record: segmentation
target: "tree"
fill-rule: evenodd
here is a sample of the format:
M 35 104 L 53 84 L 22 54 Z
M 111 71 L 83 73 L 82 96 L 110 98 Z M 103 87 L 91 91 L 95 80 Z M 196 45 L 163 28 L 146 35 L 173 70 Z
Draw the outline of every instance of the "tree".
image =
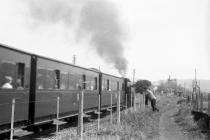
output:
M 148 80 L 139 80 L 135 83 L 134 87 L 135 87 L 136 94 L 137 93 L 143 94 L 143 93 L 148 87 L 152 85 L 150 81 Z

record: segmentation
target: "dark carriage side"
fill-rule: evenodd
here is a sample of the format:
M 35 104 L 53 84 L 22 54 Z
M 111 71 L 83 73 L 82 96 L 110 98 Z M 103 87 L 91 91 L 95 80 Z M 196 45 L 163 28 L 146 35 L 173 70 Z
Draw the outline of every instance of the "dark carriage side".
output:
M 36 81 L 35 106 L 34 104 L 35 109 L 34 116 L 34 124 L 37 124 L 49 122 L 55 119 L 56 115 L 57 97 L 60 97 L 60 112 L 59 116 L 62 118 L 65 118 L 77 115 L 78 113 L 78 108 L 79 94 L 81 91 L 81 87 L 84 91 L 84 111 L 87 112 L 93 111 L 97 109 L 98 105 L 99 81 L 99 73 L 95 71 L 88 69 L 69 64 L 55 60 L 38 56 L 37 57 L 37 62 Z
M 11 48 L 5 45 L 0 44 L 0 113 L 1 111 L 0 120 L 0 133 L 4 133 L 10 129 L 11 116 L 12 100 L 13 99 L 15 99 L 15 110 L 14 119 L 15 127 L 19 127 L 23 126 L 28 122 L 29 98 L 30 79 L 31 63 L 31 54 Z M 10 85 L 9 83 L 5 84 L 5 83 L 10 81 L 11 79 Z
M 104 109 L 109 108 L 111 103 L 111 95 L 112 97 L 112 103 L 113 107 L 116 107 L 117 103 L 117 95 L 119 91 L 120 93 L 120 101 L 121 105 L 125 104 L 125 98 L 124 81 L 125 83 L 124 78 L 120 77 L 118 77 L 108 74 L 102 73 L 101 90 L 101 108 Z

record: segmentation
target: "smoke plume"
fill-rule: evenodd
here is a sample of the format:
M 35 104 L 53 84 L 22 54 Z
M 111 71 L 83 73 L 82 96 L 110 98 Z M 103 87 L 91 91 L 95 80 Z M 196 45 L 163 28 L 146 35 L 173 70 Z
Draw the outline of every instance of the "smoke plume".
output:
M 69 25 L 72 23 L 73 9 L 71 5 L 65 0 L 31 0 L 26 2 L 30 3 L 29 4 L 30 13 L 32 17 L 33 18 L 40 22 L 40 24 L 45 22 L 48 23 L 56 23 L 62 21 L 66 24 Z M 69 0 L 71 1 L 73 0 Z
M 69 29 L 74 21 L 78 26 L 78 31 L 90 37 L 91 44 L 98 54 L 100 56 L 108 63 L 112 63 L 122 76 L 126 73 L 127 65 L 127 59 L 123 56 L 124 50 L 122 43 L 123 37 L 123 28 L 120 22 L 118 14 L 116 7 L 111 3 L 105 0 L 33 0 L 29 2 L 31 16 L 37 20 L 41 23 L 45 22 L 46 23 L 56 23 L 61 21 L 66 24 Z
M 123 32 L 120 22 L 119 24 L 119 20 L 116 9 L 112 4 L 105 1 L 93 1 L 86 3 L 81 10 L 80 21 L 80 29 L 87 33 L 87 34 L 91 35 L 91 42 L 96 49 L 97 53 L 109 63 L 113 63 L 115 67 L 119 72 L 121 74 L 125 73 L 126 72 L 127 64 L 127 60 L 123 57 L 123 53 L 122 38 Z

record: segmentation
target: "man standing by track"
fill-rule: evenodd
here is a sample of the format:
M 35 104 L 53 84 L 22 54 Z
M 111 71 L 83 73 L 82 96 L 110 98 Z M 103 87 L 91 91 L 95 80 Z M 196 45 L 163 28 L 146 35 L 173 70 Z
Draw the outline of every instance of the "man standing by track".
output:
M 146 99 L 150 100 L 151 102 L 151 106 L 153 111 L 159 111 L 159 109 L 157 109 L 156 104 L 156 98 L 153 92 L 150 88 L 147 88 L 146 90 L 146 94 L 145 95 Z

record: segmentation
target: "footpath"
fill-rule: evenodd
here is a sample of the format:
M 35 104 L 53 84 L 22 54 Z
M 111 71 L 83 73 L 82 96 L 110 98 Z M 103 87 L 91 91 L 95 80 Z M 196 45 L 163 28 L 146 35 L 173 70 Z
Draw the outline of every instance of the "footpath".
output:
M 174 101 L 170 102 L 170 105 L 174 106 L 174 107 L 166 111 L 161 115 L 159 124 L 159 128 L 160 140 L 188 140 L 188 137 L 187 136 L 183 134 L 181 129 L 174 121 L 174 117 L 173 117 L 178 111 L 177 106 L 176 108 L 176 103 L 177 103 L 175 99 Z

